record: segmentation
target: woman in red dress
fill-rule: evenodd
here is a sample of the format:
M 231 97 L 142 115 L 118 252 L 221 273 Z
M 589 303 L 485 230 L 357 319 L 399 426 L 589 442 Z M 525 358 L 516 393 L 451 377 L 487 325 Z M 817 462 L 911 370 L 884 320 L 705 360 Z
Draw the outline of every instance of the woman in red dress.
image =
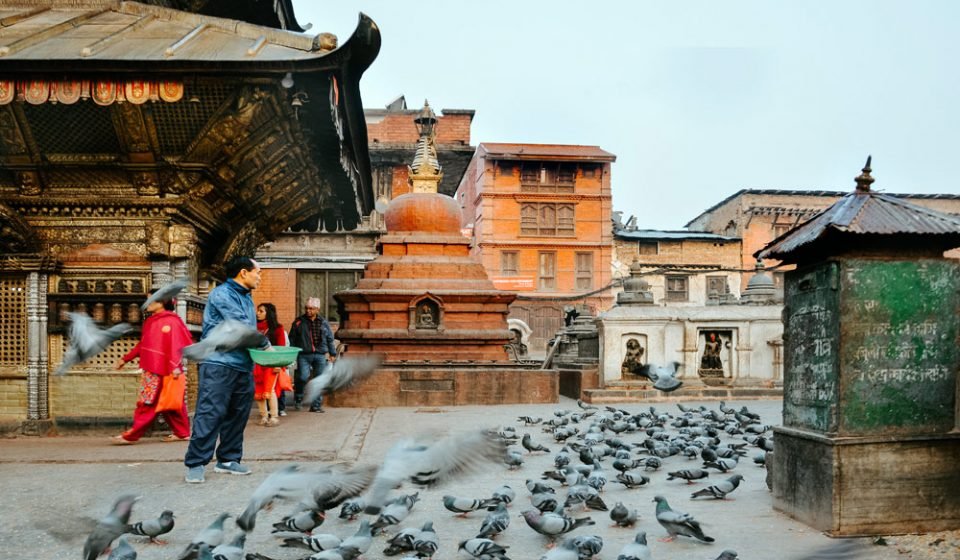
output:
M 113 444 L 126 445 L 136 443 L 151 425 L 157 414 L 156 407 L 165 380 L 185 374 L 182 368 L 182 348 L 193 343 L 192 336 L 181 318 L 175 312 L 175 299 L 164 301 L 157 301 L 148 305 L 146 311 L 151 315 L 143 322 L 140 342 L 114 365 L 118 370 L 135 358 L 139 358 L 139 366 L 142 371 L 139 398 L 134 412 L 133 427 L 112 439 Z M 173 433 L 162 439 L 167 442 L 185 441 L 190 439 L 190 426 L 186 402 L 184 398 L 180 410 L 168 410 L 162 412 Z
M 260 412 L 260 425 L 270 427 L 278 426 L 279 422 L 277 380 L 279 375 L 283 368 L 263 366 L 255 363 L 253 372 L 255 386 L 254 397 Z M 272 303 L 262 303 L 256 308 L 257 329 L 270 340 L 271 345 L 278 346 L 288 346 L 286 333 L 278 321 L 276 309 Z

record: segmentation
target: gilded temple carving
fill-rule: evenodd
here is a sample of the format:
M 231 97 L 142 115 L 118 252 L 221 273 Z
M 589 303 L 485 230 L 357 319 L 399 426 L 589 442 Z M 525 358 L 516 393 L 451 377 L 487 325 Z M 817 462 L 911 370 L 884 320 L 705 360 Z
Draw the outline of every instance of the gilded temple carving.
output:
M 27 145 L 22 135 L 13 113 L 7 106 L 0 108 L 0 143 L 2 143 L 2 151 L 8 154 L 18 155 L 27 153 Z

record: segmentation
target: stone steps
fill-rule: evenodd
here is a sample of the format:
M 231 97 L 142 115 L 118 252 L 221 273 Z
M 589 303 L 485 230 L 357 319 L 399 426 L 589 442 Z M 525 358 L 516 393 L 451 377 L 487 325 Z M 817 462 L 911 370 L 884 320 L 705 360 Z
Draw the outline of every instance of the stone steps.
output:
M 783 398 L 782 386 L 773 388 L 754 386 L 737 387 L 721 386 L 685 386 L 673 392 L 665 393 L 656 390 L 648 385 L 643 386 L 610 386 L 600 389 L 588 389 L 583 391 L 583 400 L 588 403 L 595 404 L 629 403 L 636 402 L 680 402 L 692 400 L 718 400 L 722 399 L 737 400 L 750 399 Z

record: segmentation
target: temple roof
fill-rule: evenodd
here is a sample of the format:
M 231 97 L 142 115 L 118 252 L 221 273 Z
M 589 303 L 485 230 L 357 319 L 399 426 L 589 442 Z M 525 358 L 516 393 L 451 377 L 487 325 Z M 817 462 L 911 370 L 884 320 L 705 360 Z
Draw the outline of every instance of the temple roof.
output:
M 478 151 L 494 159 L 525 160 L 587 161 L 612 162 L 616 161 L 616 156 L 596 146 L 540 144 L 508 143 L 492 143 L 484 142 L 479 145 Z

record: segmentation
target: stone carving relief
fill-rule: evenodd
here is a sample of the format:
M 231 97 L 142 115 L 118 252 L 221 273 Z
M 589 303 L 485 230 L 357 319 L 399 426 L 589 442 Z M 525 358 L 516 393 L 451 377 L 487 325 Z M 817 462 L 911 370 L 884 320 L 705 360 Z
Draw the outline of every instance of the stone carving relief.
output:
M 36 196 L 42 194 L 42 187 L 39 173 L 32 171 L 21 171 L 16 173 L 17 181 L 19 188 L 19 194 L 26 196 Z
M 134 172 L 132 177 L 132 181 L 138 195 L 143 196 L 157 196 L 160 192 L 160 183 L 158 175 L 152 172 Z
M 639 374 L 644 364 L 644 360 L 646 337 L 642 335 L 628 335 L 624 344 L 624 349 L 623 354 L 624 358 L 621 364 L 621 372 L 623 380 L 632 380 L 647 379 Z
M 416 303 L 414 311 L 414 328 L 419 329 L 438 329 L 440 325 L 440 307 L 439 303 L 430 298 L 425 298 Z
M 20 217 L 14 210 L 0 203 L 0 254 L 21 253 L 32 253 L 39 250 L 38 238 L 27 222 Z
M 220 116 L 202 135 L 189 152 L 187 160 L 208 162 L 214 160 L 220 152 L 232 155 L 250 134 L 251 125 L 263 105 L 267 95 L 264 91 L 258 88 L 247 87 L 240 91 L 234 101 L 231 110 Z

